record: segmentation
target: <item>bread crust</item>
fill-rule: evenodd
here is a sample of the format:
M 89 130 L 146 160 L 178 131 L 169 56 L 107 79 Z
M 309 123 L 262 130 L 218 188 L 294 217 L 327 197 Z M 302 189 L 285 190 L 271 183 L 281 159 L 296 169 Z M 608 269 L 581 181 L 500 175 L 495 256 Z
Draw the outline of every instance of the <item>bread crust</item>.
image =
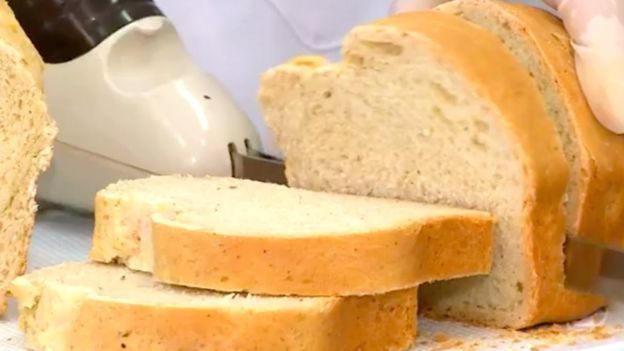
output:
M 213 351 L 217 350 L 258 351 L 310 351 L 354 351 L 405 350 L 413 343 L 416 333 L 416 289 L 408 289 L 375 296 L 340 298 L 307 298 L 319 301 L 314 303 L 307 302 L 300 307 L 265 309 L 243 308 L 224 294 L 224 305 L 211 307 L 175 306 L 130 302 L 99 295 L 96 291 L 77 290 L 57 284 L 34 285 L 26 275 L 13 283 L 12 290 L 19 302 L 21 327 L 26 333 L 27 346 L 35 350 L 43 350 L 55 344 L 54 351 L 86 350 L 94 351 L 131 350 L 168 351 L 175 350 Z M 55 330 L 54 324 L 70 324 Z
M 488 273 L 490 269 L 492 257 L 492 219 L 486 214 L 475 213 L 461 217 L 443 215 L 412 223 L 393 229 L 345 235 L 324 235 L 301 237 L 245 236 L 225 235 L 167 219 L 154 215 L 152 231 L 154 247 L 154 278 L 162 282 L 223 291 L 245 291 L 257 294 L 313 296 L 347 296 L 377 294 L 416 286 L 420 283 Z

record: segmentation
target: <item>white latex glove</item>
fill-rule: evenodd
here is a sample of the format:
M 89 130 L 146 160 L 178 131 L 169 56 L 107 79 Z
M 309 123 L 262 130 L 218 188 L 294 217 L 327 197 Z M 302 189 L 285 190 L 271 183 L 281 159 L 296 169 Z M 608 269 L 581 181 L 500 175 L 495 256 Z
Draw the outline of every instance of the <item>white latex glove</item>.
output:
M 576 54 L 576 68 L 580 83 L 588 101 L 597 119 L 607 128 L 617 133 L 624 133 L 624 0 L 543 0 L 547 4 L 556 9 L 572 39 L 572 43 Z M 441 0 L 394 0 L 391 9 L 391 13 L 396 13 L 428 9 L 447 1 Z
M 607 128 L 617 133 L 624 133 L 624 1 L 620 0 L 544 0 L 550 5 L 557 10 L 571 36 L 576 54 L 576 68 L 582 88 L 594 113 L 600 122 Z

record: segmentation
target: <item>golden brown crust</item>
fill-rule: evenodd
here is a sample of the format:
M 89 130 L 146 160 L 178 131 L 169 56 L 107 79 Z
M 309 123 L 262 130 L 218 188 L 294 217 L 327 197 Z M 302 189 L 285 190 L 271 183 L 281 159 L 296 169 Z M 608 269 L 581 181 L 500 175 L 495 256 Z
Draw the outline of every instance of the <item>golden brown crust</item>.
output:
M 447 14 L 430 12 L 405 14 L 378 21 L 377 25 L 388 25 L 407 32 L 412 31 L 429 38 L 441 56 L 471 82 L 476 90 L 499 109 L 499 115 L 504 117 L 503 123 L 511 138 L 517 142 L 518 152 L 522 159 L 527 182 L 524 211 L 525 218 L 523 231 L 525 264 L 527 270 L 525 294 L 526 319 L 511 327 L 520 328 L 543 322 L 572 320 L 587 315 L 603 305 L 604 301 L 598 297 L 573 293 L 563 287 L 563 245 L 565 238 L 564 208 L 562 201 L 567 185 L 567 165 L 554 126 L 548 116 L 534 83 L 528 74 L 507 51 L 496 37 L 476 26 L 468 24 L 461 19 Z M 501 58 L 495 62 L 490 62 L 487 58 Z
M 310 68 L 314 68 L 330 63 L 326 58 L 320 56 L 310 55 L 307 56 L 300 56 L 293 58 L 289 63 L 298 66 L 305 66 Z
M 501 2 L 497 2 L 503 9 L 519 19 L 523 34 L 531 38 L 535 44 L 546 64 L 555 77 L 559 95 L 562 96 L 572 117 L 571 121 L 582 146 L 580 150 L 582 169 L 579 181 L 580 192 L 579 207 L 576 213 L 567 214 L 577 220 L 577 230 L 569 233 L 584 238 L 606 242 L 606 237 L 601 235 L 604 229 L 603 224 L 610 225 L 604 215 L 597 216 L 589 211 L 589 205 L 603 209 L 610 205 L 604 200 L 608 199 L 600 185 L 602 181 L 596 178 L 598 169 L 592 164 L 588 164 L 588 157 L 597 144 L 595 138 L 599 136 L 609 138 L 605 133 L 610 133 L 600 125 L 591 112 L 578 83 L 574 67 L 572 49 L 566 32 L 560 22 L 546 12 L 527 6 L 512 6 Z M 592 297 L 565 291 L 558 291 L 554 289 L 546 289 L 554 300 L 561 296 L 562 304 L 553 304 L 545 299 L 535 306 L 533 320 L 538 324 L 544 317 L 551 321 L 565 321 L 583 316 L 582 310 L 592 310 L 606 302 L 597 296 Z M 588 284 L 587 280 L 594 280 L 597 276 L 602 254 L 601 250 L 578 243 L 570 243 L 565 246 L 566 266 L 576 278 L 586 280 L 583 284 Z M 624 210 L 624 201 L 618 201 L 614 205 Z M 557 280 L 563 280 L 566 276 L 557 272 Z M 622 146 L 624 139 L 612 134 Z M 613 151 L 602 150 L 604 156 Z M 620 190 L 624 188 L 624 182 L 620 181 Z M 587 202 L 588 196 L 593 197 L 593 201 Z M 540 246 L 543 242 L 540 237 L 537 242 Z M 578 306 L 576 311 L 568 306 Z M 579 265 L 583 265 L 587 269 L 580 269 Z M 565 231 L 565 224 L 559 230 Z M 541 216 L 538 212 L 534 216 Z
M 415 286 L 426 282 L 487 273 L 490 269 L 492 256 L 492 220 L 488 215 L 483 216 L 430 218 L 427 222 L 407 224 L 403 227 L 390 230 L 346 235 L 323 235 L 303 237 L 240 236 L 217 234 L 156 216 L 152 228 L 154 248 L 154 276 L 158 281 L 221 291 L 245 291 L 257 294 L 315 296 L 344 296 L 376 294 Z
M 214 307 L 166 306 L 147 303 L 130 303 L 122 299 L 116 300 L 91 294 L 85 294 L 77 300 L 75 294 L 68 291 L 64 293 L 60 287 L 43 288 L 37 296 L 29 296 L 34 293 L 25 286 L 13 288 L 18 300 L 23 299 L 26 304 L 31 299 L 42 301 L 49 300 L 43 294 L 54 294 L 54 301 L 61 306 L 70 304 L 76 309 L 70 310 L 61 308 L 38 312 L 44 306 L 36 306 L 30 311 L 27 306 L 20 310 L 34 320 L 22 324 L 31 347 L 42 349 L 50 343 L 63 346 L 55 351 L 96 350 L 141 350 L 160 351 L 183 350 L 210 351 L 216 350 L 259 351 L 277 351 L 281 350 L 302 351 L 360 351 L 405 350 L 413 343 L 416 333 L 416 289 L 409 289 L 376 296 L 339 298 L 320 298 L 316 304 L 306 303 L 307 308 L 289 308 L 270 310 L 237 307 L 235 301 L 225 297 L 223 305 Z M 41 323 L 43 330 L 34 329 L 38 318 L 61 323 L 70 323 L 62 335 L 46 334 L 49 324 Z M 73 311 L 71 316 L 67 315 L 67 311 Z
M 572 214 L 576 219 L 575 231 L 571 233 L 583 239 L 618 248 L 624 248 L 624 156 L 624 136 L 613 133 L 602 126 L 594 116 L 583 93 L 576 74 L 573 51 L 568 34 L 560 21 L 546 12 L 529 6 L 502 3 L 498 4 L 518 20 L 526 31 L 524 34 L 531 39 L 554 76 L 558 91 L 571 115 L 571 122 L 582 145 L 580 156 L 581 167 L 580 192 L 579 206 L 576 214 Z

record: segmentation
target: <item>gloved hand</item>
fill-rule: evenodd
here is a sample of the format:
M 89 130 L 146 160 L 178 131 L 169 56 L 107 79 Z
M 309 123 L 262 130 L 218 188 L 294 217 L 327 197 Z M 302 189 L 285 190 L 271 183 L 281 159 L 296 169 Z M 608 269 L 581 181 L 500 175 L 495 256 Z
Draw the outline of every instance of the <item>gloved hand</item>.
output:
M 572 39 L 572 43 L 576 54 L 576 67 L 579 80 L 589 103 L 597 119 L 607 128 L 617 133 L 624 133 L 624 1 L 620 0 L 543 0 L 549 5 L 556 9 Z M 395 0 L 391 8 L 392 13 L 428 9 L 447 1 L 441 0 Z
M 576 55 L 576 64 L 577 72 L 582 88 L 595 115 L 604 126 L 617 133 L 624 133 L 624 2 L 620 0 L 545 0 L 546 3 L 557 9 L 572 40 Z

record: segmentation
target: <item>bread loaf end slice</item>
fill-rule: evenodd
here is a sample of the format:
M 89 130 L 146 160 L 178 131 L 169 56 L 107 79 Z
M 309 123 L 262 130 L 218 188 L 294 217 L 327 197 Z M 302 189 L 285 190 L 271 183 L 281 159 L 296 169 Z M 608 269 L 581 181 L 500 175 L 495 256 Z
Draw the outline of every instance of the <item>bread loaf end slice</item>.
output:
M 21 52 L 0 38 L 0 139 L 0 181 L 3 185 L 0 191 L 0 261 L 0 312 L 6 309 L 6 291 L 11 280 L 25 271 L 27 254 L 37 206 L 35 201 L 36 183 L 39 175 L 49 164 L 52 153 L 52 144 L 57 131 L 54 123 L 48 114 L 43 95 L 28 67 Z
M 486 29 L 497 36 L 534 78 L 546 104 L 549 115 L 555 122 L 570 167 L 571 175 L 567 191 L 568 197 L 566 204 L 568 234 L 600 244 L 620 248 L 624 246 L 624 160 L 621 156 L 624 152 L 624 136 L 609 131 L 600 124 L 591 111 L 577 78 L 574 62 L 574 52 L 570 38 L 560 20 L 546 11 L 522 4 L 513 4 L 496 0 L 456 0 L 440 6 L 438 10 L 456 15 Z
M 579 240 L 567 244 L 566 253 L 571 279 L 575 279 L 578 272 L 589 272 L 589 282 L 598 276 L 601 264 L 602 250 L 584 245 L 582 241 L 620 249 L 624 243 L 624 162 L 624 136 L 613 133 L 604 128 L 593 115 L 579 84 L 574 63 L 574 53 L 569 36 L 560 20 L 545 11 L 529 6 L 494 0 L 459 0 L 447 3 L 437 9 L 460 17 L 482 27 L 497 36 L 503 44 L 529 72 L 535 81 L 545 102 L 549 115 L 556 125 L 570 169 L 570 179 L 567 190 L 566 213 L 566 224 L 568 236 Z
M 12 283 L 11 292 L 17 298 L 20 315 L 19 324 L 26 337 L 26 346 L 34 351 L 130 350 L 168 351 L 177 350 L 211 351 L 218 350 L 259 351 L 291 350 L 296 351 L 353 351 L 405 350 L 413 343 L 416 331 L 416 289 L 409 289 L 376 296 L 342 298 L 330 297 L 308 298 L 264 297 L 242 294 L 226 294 L 155 284 L 147 274 L 134 272 L 122 267 L 89 263 L 67 263 L 59 266 L 45 268 L 17 279 Z

